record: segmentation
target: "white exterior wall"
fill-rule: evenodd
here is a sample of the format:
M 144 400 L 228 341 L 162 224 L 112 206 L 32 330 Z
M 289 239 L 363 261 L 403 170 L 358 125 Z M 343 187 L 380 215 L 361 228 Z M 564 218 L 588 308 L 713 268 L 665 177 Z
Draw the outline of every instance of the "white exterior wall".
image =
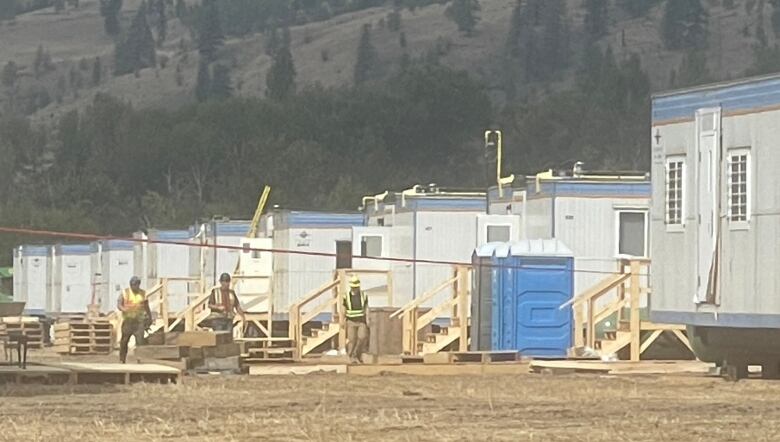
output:
M 274 309 L 278 312 L 287 312 L 292 304 L 303 298 L 324 284 L 333 279 L 336 260 L 335 256 L 312 256 L 289 253 L 274 255 Z M 336 254 L 336 241 L 352 241 L 352 228 L 278 228 L 274 229 L 274 249 L 288 249 L 292 251 L 317 252 L 332 254 Z
M 23 270 L 21 250 L 18 246 L 13 249 L 13 297 L 14 301 L 23 301 L 22 297 L 23 277 L 24 275 Z
M 273 274 L 273 254 L 269 252 L 254 252 L 250 250 L 240 252 L 240 275 L 252 277 L 252 279 L 238 279 L 235 286 L 235 290 L 243 308 L 249 312 L 267 312 L 269 307 L 266 296 L 271 291 Z M 242 244 L 255 249 L 271 249 L 274 241 L 270 238 L 242 238 Z
M 150 243 L 146 245 L 147 252 L 146 256 L 147 266 L 147 280 L 145 288 L 147 290 L 156 284 L 162 278 L 195 278 L 190 272 L 190 253 L 197 252 L 198 247 L 176 244 L 160 244 Z M 195 297 L 199 294 L 190 287 L 196 285 L 185 281 L 170 281 L 168 285 L 168 305 L 169 311 L 174 312 L 182 311 L 188 305 L 190 297 Z M 159 234 L 153 231 L 148 238 L 155 240 L 166 240 L 166 233 Z M 187 239 L 173 239 L 172 242 L 187 242 Z
M 25 311 L 45 312 L 47 308 L 47 303 L 50 302 L 50 279 L 48 265 L 49 257 L 48 255 L 50 246 L 20 246 L 20 253 L 21 257 L 19 263 L 21 278 L 19 292 L 14 294 L 16 300 L 26 302 Z
M 780 247 L 776 247 L 780 228 L 780 176 L 777 172 L 780 164 L 776 141 L 780 136 L 780 111 L 772 110 L 739 115 L 724 115 L 721 120 L 722 139 L 719 181 L 720 220 L 718 226 L 721 242 L 717 304 L 694 303 L 698 285 L 698 207 L 696 126 L 694 121 L 665 124 L 654 128 L 660 135 L 660 142 L 654 142 L 652 171 L 654 203 L 652 213 L 653 255 L 653 311 L 683 313 L 690 319 L 696 314 L 698 323 L 719 324 L 719 314 L 760 315 L 780 315 L 780 299 L 776 296 L 780 290 L 780 275 L 771 269 L 780 259 Z M 726 215 L 728 205 L 726 190 L 727 178 L 726 163 L 729 149 L 750 148 L 749 180 L 750 220 L 747 226 L 737 227 L 731 224 Z M 683 190 L 684 227 L 670 228 L 665 223 L 665 160 L 672 155 L 682 155 L 685 159 L 685 166 Z M 756 317 L 739 321 L 738 326 L 759 326 Z
M 618 212 L 623 211 L 640 211 L 649 212 L 650 202 L 649 198 L 597 198 L 575 197 L 556 197 L 556 237 L 574 252 L 575 260 L 575 294 L 582 293 L 597 284 L 612 273 L 617 271 L 618 247 Z M 649 215 L 646 219 L 645 245 L 648 255 L 650 251 L 649 240 Z M 609 302 L 609 297 L 602 297 L 603 303 Z M 646 286 L 648 282 L 646 278 L 641 283 Z
M 85 313 L 92 300 L 92 286 L 91 257 L 90 253 L 77 252 L 69 253 L 67 247 L 58 247 L 55 250 L 53 287 L 51 304 L 47 310 L 52 313 Z
M 104 247 L 101 256 L 101 275 L 99 279 L 98 289 L 100 304 L 100 312 L 107 313 L 116 309 L 116 302 L 123 290 L 129 286 L 129 280 L 134 274 L 134 250 L 114 249 Z
M 476 212 L 417 212 L 417 219 L 416 246 L 418 260 L 436 260 L 468 263 L 476 246 L 477 230 Z M 415 268 L 416 278 L 415 297 L 420 297 L 454 275 L 454 270 L 452 265 L 416 263 Z M 435 306 L 452 297 L 453 293 L 451 288 L 443 291 L 423 306 Z

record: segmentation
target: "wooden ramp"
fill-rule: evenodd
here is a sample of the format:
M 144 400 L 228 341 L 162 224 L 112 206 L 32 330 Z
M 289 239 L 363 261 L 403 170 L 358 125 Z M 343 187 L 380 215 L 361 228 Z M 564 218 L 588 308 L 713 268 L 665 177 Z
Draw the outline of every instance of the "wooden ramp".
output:
M 59 364 L 35 365 L 29 365 L 24 369 L 14 366 L 0 366 L 0 383 L 62 384 L 127 384 L 139 382 L 158 383 L 181 383 L 181 370 L 157 364 L 123 364 L 101 363 L 57 363 Z

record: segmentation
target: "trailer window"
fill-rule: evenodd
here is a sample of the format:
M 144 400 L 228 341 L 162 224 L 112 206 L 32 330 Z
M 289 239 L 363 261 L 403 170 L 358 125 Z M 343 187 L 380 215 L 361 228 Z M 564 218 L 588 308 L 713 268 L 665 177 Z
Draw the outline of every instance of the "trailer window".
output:
M 647 211 L 618 211 L 617 215 L 618 219 L 617 245 L 618 245 L 617 255 L 623 255 L 637 257 L 647 257 L 646 243 L 647 233 L 647 225 L 646 221 L 647 215 Z
M 511 226 L 507 225 L 487 225 L 487 242 L 506 242 L 510 241 L 511 231 Z
M 373 235 L 371 236 L 363 236 L 361 239 L 361 257 L 382 257 L 382 237 Z
M 750 154 L 749 149 L 744 148 L 729 150 L 727 167 L 728 179 L 727 191 L 728 207 L 728 217 L 730 222 L 749 222 L 750 198 L 749 191 L 750 169 Z
M 683 195 L 684 173 L 684 161 L 682 157 L 668 157 L 666 163 L 665 198 L 666 202 L 665 209 L 665 221 L 667 225 L 682 225 L 684 222 Z

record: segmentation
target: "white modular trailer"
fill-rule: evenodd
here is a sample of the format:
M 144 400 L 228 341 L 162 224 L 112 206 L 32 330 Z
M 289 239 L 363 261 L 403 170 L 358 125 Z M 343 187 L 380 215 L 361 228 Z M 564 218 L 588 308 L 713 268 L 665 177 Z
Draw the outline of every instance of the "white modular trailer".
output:
M 246 311 L 254 313 L 269 312 L 269 306 L 267 300 L 272 288 L 273 268 L 273 254 L 269 251 L 273 246 L 273 238 L 242 238 L 242 244 L 243 250 L 239 253 L 240 268 L 234 287 L 242 306 Z M 277 307 L 273 306 L 273 312 Z
M 190 272 L 191 253 L 199 253 L 199 248 L 192 239 L 189 230 L 149 230 L 148 235 L 149 243 L 137 243 L 135 249 L 135 255 L 136 266 L 140 265 L 145 266 L 143 288 L 148 290 L 164 278 L 172 279 L 168 285 L 168 307 L 170 312 L 180 312 L 189 304 L 189 298 L 198 294 L 197 281 L 201 275 Z M 138 257 L 139 251 L 143 256 Z
M 100 304 L 100 313 L 108 313 L 115 310 L 117 300 L 124 289 L 128 287 L 130 278 L 135 275 L 134 268 L 134 242 L 125 240 L 106 240 L 92 243 L 93 282 L 96 294 L 96 301 Z
M 207 284 L 217 285 L 219 277 L 222 273 L 232 274 L 236 269 L 241 251 L 235 248 L 242 246 L 250 228 L 251 221 L 212 221 L 205 224 L 204 228 L 206 248 L 200 249 L 204 255 L 203 265 Z M 219 248 L 224 245 L 230 248 Z M 192 254 L 197 257 L 197 252 Z
M 649 219 L 651 184 L 647 174 L 639 172 L 619 172 L 584 174 L 576 176 L 554 176 L 548 172 L 543 176 L 529 177 L 516 188 L 503 188 L 503 198 L 499 197 L 497 189 L 493 188 L 489 190 L 490 208 L 498 213 L 510 212 L 520 217 L 521 229 L 521 239 L 558 239 L 571 249 L 575 258 L 575 294 L 582 293 L 617 270 L 618 257 L 638 257 L 649 258 Z
M 51 260 L 52 275 L 51 300 L 47 309 L 47 313 L 86 313 L 92 301 L 93 286 L 92 257 L 92 247 L 88 244 L 72 244 L 70 245 L 57 245 L 52 249 L 53 253 Z
M 488 215 L 485 193 L 479 192 L 465 192 L 417 186 L 406 191 L 393 193 L 388 192 L 380 196 L 367 198 L 368 202 L 364 208 L 369 228 L 376 229 L 372 234 L 384 231 L 387 243 L 381 249 L 384 255 L 403 260 L 382 264 L 392 269 L 394 288 L 394 306 L 401 306 L 425 294 L 453 276 L 453 264 L 460 263 L 468 265 L 475 248 L 489 241 L 509 241 L 518 239 L 520 231 L 520 218 L 512 215 Z M 437 305 L 453 295 L 451 289 L 446 289 L 422 306 Z M 366 235 L 363 230 L 354 229 L 356 236 Z
M 26 314 L 42 315 L 46 313 L 51 303 L 50 289 L 51 285 L 49 263 L 51 246 L 29 245 L 22 245 L 15 249 L 14 278 L 18 288 L 14 293 L 14 301 L 25 302 L 25 310 Z
M 274 311 L 282 313 L 289 311 L 290 306 L 333 279 L 336 268 L 352 268 L 352 227 L 363 226 L 363 215 L 359 213 L 340 213 L 278 210 L 273 212 L 273 249 L 286 252 L 273 253 L 273 295 Z
M 652 278 L 653 288 L 651 319 L 657 322 L 687 324 L 694 348 L 701 359 L 713 362 L 734 361 L 738 363 L 768 361 L 776 365 L 780 360 L 780 348 L 774 344 L 780 335 L 780 274 L 774 268 L 780 260 L 780 172 L 780 151 L 777 147 L 780 129 L 780 75 L 715 84 L 657 95 L 652 98 L 652 165 L 653 197 L 652 220 L 653 254 Z

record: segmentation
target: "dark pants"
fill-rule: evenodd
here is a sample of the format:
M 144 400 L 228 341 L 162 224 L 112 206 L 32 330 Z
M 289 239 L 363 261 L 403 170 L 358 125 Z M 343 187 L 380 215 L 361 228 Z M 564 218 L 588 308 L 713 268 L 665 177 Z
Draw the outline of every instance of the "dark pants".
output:
M 225 317 L 216 317 L 211 320 L 211 326 L 214 331 L 232 331 L 233 325 L 233 319 Z
M 367 343 L 368 335 L 368 326 L 364 320 L 353 320 L 347 319 L 346 323 L 347 331 L 347 353 L 350 359 L 359 361 Z
M 134 335 L 136 346 L 140 346 L 145 344 L 145 340 L 144 336 L 145 330 L 144 317 L 139 318 L 125 318 L 122 323 L 121 331 L 120 352 L 120 361 L 125 364 L 128 351 L 128 346 L 130 338 Z

